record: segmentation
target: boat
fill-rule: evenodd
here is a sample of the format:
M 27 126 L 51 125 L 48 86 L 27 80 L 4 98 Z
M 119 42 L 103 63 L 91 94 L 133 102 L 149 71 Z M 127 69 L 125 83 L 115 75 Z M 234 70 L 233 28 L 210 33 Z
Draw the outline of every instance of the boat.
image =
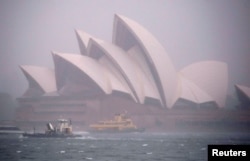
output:
M 137 127 L 133 122 L 131 118 L 129 118 L 126 114 L 128 113 L 120 113 L 122 114 L 117 114 L 115 115 L 113 120 L 108 120 L 100 121 L 97 123 L 89 125 L 91 129 L 91 132 L 103 132 L 114 133 L 135 132 L 143 132 L 144 130 L 144 128 L 137 128 Z
M 59 126 L 55 127 L 51 124 L 53 123 L 47 123 L 47 128 L 44 133 L 37 133 L 36 134 L 35 129 L 33 133 L 23 133 L 23 136 L 26 137 L 43 138 L 70 138 L 79 137 L 83 136 L 79 134 L 74 134 L 72 131 L 72 125 L 71 120 L 63 119 L 58 119 L 59 124 L 57 125 Z
M 16 126 L 12 125 L 0 125 L 0 135 L 1 139 L 3 136 L 4 138 L 7 137 L 17 137 L 17 138 L 21 136 L 23 135 L 21 134 L 25 133 Z

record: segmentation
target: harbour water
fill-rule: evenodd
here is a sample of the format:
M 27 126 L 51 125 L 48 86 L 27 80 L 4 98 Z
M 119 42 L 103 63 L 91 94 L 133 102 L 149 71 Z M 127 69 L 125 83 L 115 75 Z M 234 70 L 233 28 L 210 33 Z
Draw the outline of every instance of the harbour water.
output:
M 170 134 L 156 133 L 152 134 L 144 133 L 134 133 L 132 134 L 86 134 L 78 138 L 70 138 L 66 139 L 60 138 L 26 138 L 22 137 L 16 138 L 11 137 L 0 138 L 0 160 L 3 161 L 80 161 L 84 160 L 103 161 L 207 161 L 207 144 L 227 144 L 231 145 L 238 144 L 250 144 L 250 134 L 183 134 Z

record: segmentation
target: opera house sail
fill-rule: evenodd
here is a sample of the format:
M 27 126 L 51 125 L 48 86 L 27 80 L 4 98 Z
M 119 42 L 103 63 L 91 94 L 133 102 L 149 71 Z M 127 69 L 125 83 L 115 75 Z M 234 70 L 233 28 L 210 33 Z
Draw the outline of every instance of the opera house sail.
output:
M 185 115 L 187 110 L 197 113 L 197 108 L 208 108 L 212 107 L 218 110 L 225 107 L 226 96 L 228 85 L 228 68 L 226 63 L 217 61 L 203 61 L 192 64 L 179 71 L 178 72 L 167 52 L 157 39 L 147 30 L 142 26 L 133 20 L 121 15 L 115 15 L 114 18 L 112 42 L 101 40 L 83 31 L 79 30 L 75 31 L 81 54 L 55 52 L 51 52 L 54 63 L 54 69 L 27 65 L 20 65 L 21 70 L 27 79 L 29 86 L 25 93 L 18 99 L 20 106 L 18 109 L 17 118 L 21 125 L 26 128 L 42 125 L 49 120 L 55 120 L 59 118 L 71 118 L 75 123 L 76 128 L 83 129 L 87 128 L 89 124 L 112 116 L 116 113 L 127 111 L 136 123 L 151 130 L 160 129 L 176 129 L 175 123 L 181 115 L 183 119 L 189 119 L 193 115 Z M 208 114 L 202 113 L 196 119 L 209 120 L 213 114 L 211 110 Z M 174 117 L 177 110 L 179 114 Z

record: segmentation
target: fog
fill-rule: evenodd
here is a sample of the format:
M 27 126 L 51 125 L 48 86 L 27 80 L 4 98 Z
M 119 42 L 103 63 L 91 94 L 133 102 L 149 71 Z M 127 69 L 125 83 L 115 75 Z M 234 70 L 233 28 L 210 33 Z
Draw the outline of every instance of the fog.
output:
M 190 64 L 198 61 L 211 60 L 223 61 L 227 63 L 229 68 L 229 88 L 228 92 L 231 96 L 234 93 L 233 84 L 240 84 L 250 86 L 250 73 L 249 75 L 250 64 L 250 1 L 246 0 L 222 0 L 218 1 L 204 0 L 192 0 L 188 1 L 176 0 L 146 0 L 128 0 L 124 1 L 120 0 L 109 0 L 105 1 L 97 0 L 87 1 L 81 0 L 50 0 L 38 1 L 26 0 L 22 1 L 14 0 L 0 0 L 0 92 L 9 93 L 13 98 L 20 97 L 28 87 L 28 83 L 18 66 L 21 65 L 33 65 L 54 67 L 51 51 L 56 51 L 68 53 L 80 53 L 74 29 L 80 29 L 98 38 L 108 41 L 112 40 L 113 18 L 115 13 L 124 15 L 136 21 L 146 28 L 156 37 L 166 50 L 178 70 Z

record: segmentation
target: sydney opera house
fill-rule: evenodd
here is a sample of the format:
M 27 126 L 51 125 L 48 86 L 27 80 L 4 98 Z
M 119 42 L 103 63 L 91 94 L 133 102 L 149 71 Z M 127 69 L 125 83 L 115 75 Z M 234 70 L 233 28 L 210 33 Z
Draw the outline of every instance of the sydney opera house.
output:
M 43 126 L 45 122 L 62 118 L 71 118 L 76 125 L 76 129 L 87 129 L 88 125 L 99 120 L 110 118 L 116 113 L 127 111 L 139 127 L 144 127 L 150 131 L 162 131 L 166 130 L 173 131 L 180 131 L 192 125 L 194 129 L 203 130 L 212 130 L 210 127 L 222 120 L 234 120 L 238 119 L 240 114 L 242 120 L 237 121 L 243 121 L 250 116 L 240 112 L 236 113 L 224 110 L 228 86 L 228 68 L 226 63 L 218 61 L 203 61 L 191 64 L 181 70 L 177 71 L 173 63 L 168 54 L 158 40 L 148 31 L 138 23 L 126 17 L 119 15 L 114 15 L 112 42 L 104 41 L 92 36 L 84 31 L 76 30 L 76 35 L 79 45 L 81 54 L 52 52 L 54 64 L 54 69 L 50 69 L 46 67 L 42 67 L 26 65 L 21 65 L 20 67 L 28 82 L 29 86 L 25 93 L 18 99 L 20 107 L 18 108 L 17 119 L 21 126 L 26 128 Z

